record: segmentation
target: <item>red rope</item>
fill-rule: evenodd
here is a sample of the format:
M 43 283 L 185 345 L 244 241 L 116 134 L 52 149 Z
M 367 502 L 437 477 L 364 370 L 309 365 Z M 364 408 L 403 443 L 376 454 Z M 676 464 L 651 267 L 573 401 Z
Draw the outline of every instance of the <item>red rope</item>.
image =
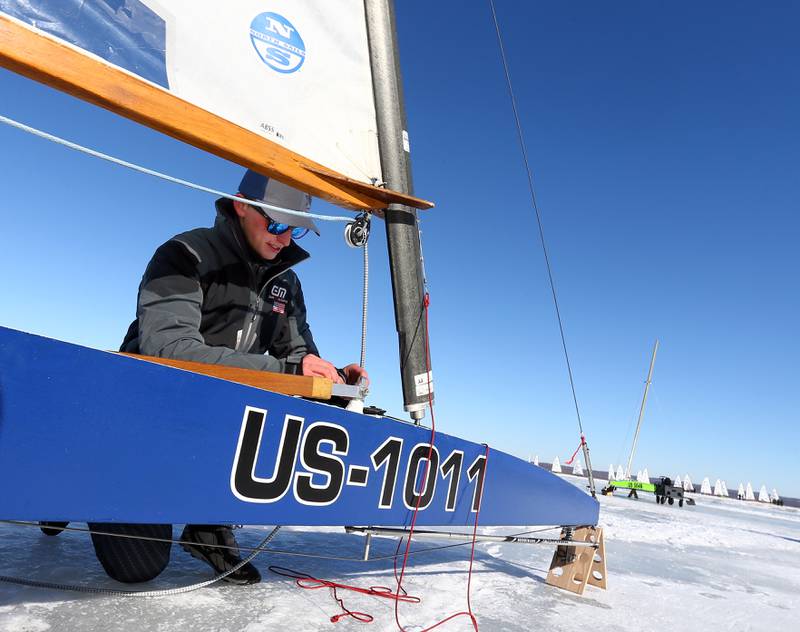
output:
M 429 381 L 428 399 L 431 415 L 431 436 L 429 444 L 429 450 L 422 481 L 422 489 L 418 495 L 408 534 L 400 575 L 397 579 L 397 589 L 395 593 L 395 621 L 399 630 L 406 632 L 399 620 L 399 597 L 407 564 L 410 546 L 421 500 L 424 491 L 427 486 L 427 479 L 435 437 L 435 416 L 432 393 L 429 339 L 429 313 L 430 297 L 426 292 L 423 303 L 425 314 L 425 335 L 426 369 Z M 467 611 L 455 613 L 429 627 L 423 629 L 422 632 L 426 632 L 460 616 L 468 616 L 472 623 L 474 631 L 478 631 L 477 621 L 472 611 L 470 597 L 472 571 L 477 530 L 480 508 L 483 498 L 483 484 L 480 493 L 481 501 L 476 511 L 472 540 L 472 546 L 468 572 L 467 593 Z M 486 444 L 486 461 L 483 482 L 485 484 L 488 462 L 489 446 Z M 395 576 L 396 574 L 396 557 L 395 559 Z
M 575 457 L 579 451 L 585 443 L 585 438 L 583 434 L 581 434 L 581 441 L 569 460 L 564 463 L 567 465 L 571 465 Z
M 369 623 L 373 621 L 373 617 L 366 613 L 349 610 L 344 604 L 343 599 L 338 596 L 337 589 L 347 590 L 361 594 L 390 599 L 397 599 L 409 603 L 420 603 L 420 598 L 408 595 L 405 592 L 399 596 L 394 593 L 391 588 L 382 586 L 373 586 L 366 588 L 343 584 L 327 580 L 316 578 L 310 575 L 287 568 L 278 566 L 270 566 L 269 570 L 275 574 L 294 579 L 297 586 L 303 589 L 313 590 L 323 588 L 330 588 L 334 598 L 344 612 L 330 617 L 331 622 L 335 623 L 345 617 L 352 617 L 361 623 Z
M 394 558 L 394 574 L 397 584 L 394 593 L 389 587 L 377 586 L 365 588 L 329 581 L 283 567 L 270 566 L 269 570 L 276 574 L 294 579 L 298 587 L 312 590 L 326 587 L 331 589 L 333 597 L 343 612 L 329 618 L 333 624 L 345 617 L 351 617 L 362 623 L 370 623 L 375 619 L 367 613 L 349 610 L 337 593 L 337 589 L 347 590 L 362 594 L 394 600 L 395 619 L 399 630 L 406 632 L 399 621 L 399 602 L 420 603 L 420 598 L 408 595 L 402 586 L 410 550 L 410 546 L 421 500 L 427 484 L 435 436 L 435 419 L 430 374 L 430 351 L 428 341 L 428 308 L 431 300 L 426 292 L 424 299 L 426 347 L 426 366 L 429 382 L 428 401 L 431 413 L 431 432 L 428 455 L 426 459 L 422 480 L 422 488 L 418 494 L 408 534 L 399 578 L 397 572 L 397 557 L 404 538 L 399 539 Z M 474 630 L 478 631 L 477 621 L 472 611 L 470 595 L 471 591 L 471 581 L 478 523 L 483 497 L 483 490 L 488 469 L 489 445 L 485 445 L 485 461 L 482 485 L 479 491 L 480 502 L 477 507 L 473 529 L 471 553 L 469 564 L 467 587 L 467 611 L 457 612 L 421 631 L 426 632 L 460 616 L 469 616 Z

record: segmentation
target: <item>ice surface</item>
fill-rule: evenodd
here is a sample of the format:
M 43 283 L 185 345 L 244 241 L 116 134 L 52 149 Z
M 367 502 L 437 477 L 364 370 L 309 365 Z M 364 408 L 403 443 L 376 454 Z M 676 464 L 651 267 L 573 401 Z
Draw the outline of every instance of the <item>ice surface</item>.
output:
M 656 505 L 652 494 L 641 493 L 638 502 L 620 495 L 601 498 L 601 526 L 605 528 L 609 590 L 588 587 L 581 598 L 543 584 L 552 553 L 549 547 L 488 543 L 476 545 L 471 601 L 481 630 L 530 631 L 687 632 L 700 630 L 757 631 L 795 629 L 800 613 L 800 509 L 696 495 L 697 507 Z M 0 629 L 4 632 L 84 631 L 253 632 L 272 630 L 332 630 L 329 618 L 340 612 L 328 589 L 303 590 L 266 569 L 272 563 L 324 578 L 357 586 L 393 586 L 392 561 L 339 561 L 264 553 L 255 562 L 264 575 L 263 583 L 248 587 L 219 585 L 175 597 L 134 599 L 29 588 L 0 583 Z M 65 532 L 56 537 L 43 536 L 39 530 L 0 523 L 0 574 L 91 586 L 128 588 L 105 577 L 85 534 Z M 466 572 L 470 547 L 462 546 L 412 556 L 404 584 L 410 594 L 421 597 L 422 603 L 400 605 L 400 620 L 407 630 L 418 630 L 466 607 Z M 341 528 L 285 528 L 270 546 L 284 550 L 360 559 L 364 537 L 345 534 Z M 208 578 L 208 568 L 174 547 L 170 565 L 161 577 L 141 588 L 166 588 L 186 585 Z M 392 604 L 386 599 L 339 592 L 348 607 L 370 613 L 376 618 L 369 630 L 396 630 Z M 241 544 L 255 546 L 265 534 L 265 528 L 246 528 L 237 532 Z M 376 556 L 393 554 L 395 540 L 374 537 L 371 552 Z M 442 626 L 442 630 L 471 630 L 468 619 L 462 618 Z M 420 549 L 452 542 L 418 539 L 413 546 Z M 526 527 L 481 529 L 496 534 L 520 533 Z M 360 629 L 360 624 L 342 619 L 341 629 Z M 564 476 L 580 486 L 587 480 Z

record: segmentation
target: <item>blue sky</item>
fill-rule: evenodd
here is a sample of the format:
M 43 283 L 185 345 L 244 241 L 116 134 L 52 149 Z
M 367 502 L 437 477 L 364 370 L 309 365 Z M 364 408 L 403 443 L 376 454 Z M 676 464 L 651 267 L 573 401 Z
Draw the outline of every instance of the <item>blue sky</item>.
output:
M 800 497 L 798 385 L 798 260 L 800 172 L 800 46 L 795 35 L 800 9 L 791 3 L 499 2 L 497 6 L 544 222 L 585 429 L 596 469 L 626 461 L 654 339 L 662 341 L 634 469 L 647 466 L 650 473 L 726 479 L 729 489 L 744 481 Z M 438 204 L 422 216 L 423 241 L 431 298 L 431 331 L 438 428 L 526 457 L 567 459 L 578 443 L 578 430 L 556 321 L 488 4 L 398 2 L 398 20 L 416 193 Z M 116 348 L 134 314 L 137 283 L 153 249 L 175 233 L 213 222 L 212 198 L 80 155 L 0 125 L 0 172 L 4 189 L 0 257 L 3 280 L 0 324 L 104 349 Z M 6 71 L 0 71 L 0 113 L 103 151 L 210 187 L 234 191 L 242 169 Z M 360 329 L 361 254 L 343 246 L 340 225 L 326 225 L 323 237 L 304 240 L 315 256 L 300 269 L 316 339 L 325 356 L 340 365 L 358 358 Z M 391 297 L 382 224 L 376 224 L 371 242 L 371 292 L 367 366 L 373 378 L 372 403 L 402 413 Z M 339 211 L 317 202 L 317 211 Z

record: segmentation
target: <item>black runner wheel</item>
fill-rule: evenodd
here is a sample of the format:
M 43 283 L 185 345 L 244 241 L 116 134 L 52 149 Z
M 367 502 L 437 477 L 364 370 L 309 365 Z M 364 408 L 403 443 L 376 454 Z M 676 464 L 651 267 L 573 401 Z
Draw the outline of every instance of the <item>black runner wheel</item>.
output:
M 41 521 L 40 520 L 39 525 L 41 530 L 45 535 L 50 536 L 57 536 L 62 532 L 64 528 L 68 526 L 69 522 Z

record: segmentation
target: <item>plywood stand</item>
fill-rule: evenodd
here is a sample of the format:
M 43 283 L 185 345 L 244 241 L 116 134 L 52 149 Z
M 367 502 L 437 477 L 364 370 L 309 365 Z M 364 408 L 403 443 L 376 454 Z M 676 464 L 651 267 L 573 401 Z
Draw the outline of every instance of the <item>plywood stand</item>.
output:
M 582 527 L 575 529 L 572 540 L 578 542 L 594 542 L 598 548 L 570 546 L 566 544 L 557 546 L 545 583 L 581 595 L 587 584 L 603 589 L 607 589 L 606 580 L 606 565 L 603 532 L 602 528 L 590 527 Z

